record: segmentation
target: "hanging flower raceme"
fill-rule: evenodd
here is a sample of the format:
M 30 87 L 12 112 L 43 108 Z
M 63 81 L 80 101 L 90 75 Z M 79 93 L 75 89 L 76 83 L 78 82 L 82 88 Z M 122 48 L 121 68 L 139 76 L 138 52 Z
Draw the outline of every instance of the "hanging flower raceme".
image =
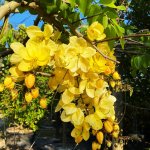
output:
M 101 138 L 104 132 L 108 134 L 113 137 L 117 137 L 119 133 L 118 128 L 117 133 L 114 129 L 116 122 L 115 120 L 109 118 L 114 118 L 115 115 L 114 106 L 116 99 L 111 93 L 108 89 L 109 85 L 109 80 L 120 80 L 119 72 L 115 72 L 115 63 L 105 58 L 99 53 L 82 37 L 71 36 L 68 44 L 61 43 L 54 39 L 53 26 L 46 24 L 44 27 L 44 31 L 41 31 L 37 26 L 32 26 L 27 28 L 27 32 L 29 39 L 25 46 L 20 43 L 16 42 L 11 44 L 11 47 L 15 53 L 11 55 L 10 61 L 14 66 L 10 68 L 10 72 L 14 78 L 20 79 L 26 77 L 27 77 L 26 72 L 35 71 L 35 69 L 39 68 L 43 66 L 52 66 L 52 75 L 49 79 L 48 85 L 51 90 L 61 93 L 60 99 L 56 107 L 55 111 L 57 112 L 61 110 L 61 115 L 60 117 L 63 122 L 70 122 L 74 127 L 70 135 L 75 138 L 75 142 L 79 143 L 83 140 L 88 140 L 90 136 L 93 136 Z M 87 36 L 90 41 L 99 40 L 103 40 L 106 36 L 104 32 L 104 28 L 99 22 L 95 22 L 87 28 Z M 113 50 L 111 50 L 107 42 L 104 42 L 97 44 L 97 47 L 104 55 L 116 60 Z M 29 104 L 33 98 L 39 97 L 39 89 L 33 88 L 31 92 L 26 94 L 26 100 Z M 45 99 L 45 101 L 40 102 L 41 107 L 47 108 L 47 104 Z M 102 143 L 103 139 L 99 139 L 98 148 Z M 91 134 L 92 132 L 98 133 L 100 134 Z

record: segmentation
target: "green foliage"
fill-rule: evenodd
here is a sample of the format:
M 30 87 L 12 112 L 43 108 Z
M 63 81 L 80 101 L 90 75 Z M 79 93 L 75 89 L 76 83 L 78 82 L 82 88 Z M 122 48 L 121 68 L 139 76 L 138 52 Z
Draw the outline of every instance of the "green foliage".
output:
M 33 100 L 29 103 L 26 102 L 25 98 L 25 94 L 26 92 L 30 92 L 31 90 L 26 88 L 24 84 L 24 81 L 17 82 L 15 83 L 15 87 L 12 89 L 5 88 L 1 93 L 0 91 L 0 108 L 1 112 L 8 121 L 8 123 L 25 127 L 29 128 L 35 131 L 36 130 L 38 129 L 37 123 L 43 118 L 46 113 L 48 113 L 48 109 L 45 109 L 41 108 L 40 103 L 40 99 L 44 97 L 47 99 L 47 105 L 50 105 L 51 99 L 52 101 L 52 96 L 53 94 L 49 88 L 47 83 L 49 79 L 49 77 L 40 75 L 38 75 L 37 74 L 36 79 L 35 87 L 38 87 L 40 90 L 39 97 L 32 99 Z M 9 71 L 8 73 L 7 65 L 10 65 L 7 57 L 5 57 L 2 62 L 3 64 L 3 68 L 0 69 L 2 69 L 0 79 L 0 83 L 2 84 L 6 76 L 9 76 Z M 18 94 L 17 94 L 16 98 L 13 98 L 12 93 L 13 90 L 17 90 Z M 51 68 L 43 68 L 43 71 L 50 73 Z

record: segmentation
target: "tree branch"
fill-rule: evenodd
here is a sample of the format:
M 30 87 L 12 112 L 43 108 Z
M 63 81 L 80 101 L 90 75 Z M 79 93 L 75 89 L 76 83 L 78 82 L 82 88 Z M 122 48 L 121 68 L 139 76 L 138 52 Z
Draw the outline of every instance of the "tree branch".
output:
M 14 1 L 10 1 L 12 2 L 9 2 L 6 4 L 0 7 L 0 20 L 6 15 L 13 11 L 22 4 Z
M 99 43 L 107 41 L 116 40 L 123 39 L 127 39 L 133 37 L 133 38 L 138 37 L 146 36 L 150 36 L 150 34 L 134 34 L 132 35 L 121 36 L 119 37 L 107 38 L 103 40 L 99 41 L 94 42 L 96 43 Z
M 28 3 L 27 1 L 23 1 L 19 3 L 19 2 L 18 2 L 13 1 L 9 2 L 6 4 L 0 7 L 0 20 L 6 15 L 14 11 L 16 11 L 14 10 L 20 6 L 27 6 L 33 9 L 35 9 L 39 8 L 39 4 L 38 6 L 35 2 Z
M 85 17 L 80 19 L 73 22 L 71 23 L 73 24 L 81 21 L 84 20 L 98 16 L 104 13 L 100 13 L 98 14 L 97 14 L 90 16 Z
M 13 53 L 13 50 L 9 50 L 11 49 L 0 52 L 0 58 L 3 57 L 7 56 L 8 55 Z
M 43 72 L 36 72 L 36 74 L 39 74 L 43 76 L 52 77 L 52 74 L 47 73 Z

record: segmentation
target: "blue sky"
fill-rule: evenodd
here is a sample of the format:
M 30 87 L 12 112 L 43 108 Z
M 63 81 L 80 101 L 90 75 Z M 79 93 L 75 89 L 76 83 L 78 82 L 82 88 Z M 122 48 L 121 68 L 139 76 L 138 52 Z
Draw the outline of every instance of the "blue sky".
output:
M 33 15 L 28 12 L 30 11 L 25 11 L 25 12 L 21 14 L 19 13 L 15 14 L 11 14 L 9 18 L 10 25 L 11 24 L 12 24 L 14 29 L 18 29 L 18 25 L 21 24 L 26 24 L 24 25 L 29 26 L 33 25 L 35 18 L 36 20 L 37 15 Z M 41 21 L 40 20 L 39 26 L 42 26 L 43 22 Z M 0 26 L 2 26 L 2 19 L 0 22 Z

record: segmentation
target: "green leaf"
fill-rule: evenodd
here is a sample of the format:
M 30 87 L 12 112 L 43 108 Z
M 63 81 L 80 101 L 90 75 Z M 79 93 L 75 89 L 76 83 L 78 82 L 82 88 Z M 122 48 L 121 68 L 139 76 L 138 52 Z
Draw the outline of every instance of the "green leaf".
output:
M 120 43 L 123 50 L 124 49 L 125 41 L 124 39 L 120 39 Z
M 103 12 L 108 16 L 108 18 L 112 19 L 116 19 L 118 16 L 117 12 L 112 8 L 106 7 L 107 8 L 103 8 Z
M 76 21 L 80 19 L 80 14 L 76 12 L 73 13 L 68 16 L 69 23 L 70 21 L 71 23 Z M 76 23 L 75 25 L 77 25 Z M 79 23 L 80 23 L 80 22 L 79 21 Z
M 91 24 L 93 22 L 98 20 L 98 22 L 100 17 L 101 19 L 101 16 L 102 10 L 100 6 L 96 5 L 90 5 L 86 11 L 85 15 L 89 17 L 91 17 L 86 20 L 90 23 L 88 24 Z
M 147 55 L 144 55 L 140 58 L 142 58 L 142 65 L 146 70 L 150 65 L 150 55 L 149 54 L 145 54 Z
M 116 0 L 102 0 L 99 2 L 103 5 L 113 8 L 117 8 L 118 7 L 114 4 Z
M 103 20 L 102 20 L 104 28 L 106 28 L 108 25 L 108 19 L 107 15 L 104 15 L 103 18 Z
M 105 31 L 107 38 L 112 38 L 116 37 L 116 33 L 113 26 L 110 24 L 109 24 Z M 114 45 L 115 40 L 112 40 L 108 42 L 111 49 L 115 46 Z
M 91 4 L 92 0 L 77 0 L 77 3 L 79 7 L 79 9 L 83 14 L 84 16 L 86 11 L 86 10 L 90 5 Z
M 126 10 L 126 7 L 123 5 L 121 5 L 116 7 L 118 8 L 116 9 L 121 10 Z
M 116 0 L 100 0 L 100 3 L 104 5 L 108 5 L 114 3 L 115 3 Z
M 141 67 L 142 58 L 140 56 L 136 56 L 135 58 L 134 56 L 134 64 L 135 68 L 139 70 Z

